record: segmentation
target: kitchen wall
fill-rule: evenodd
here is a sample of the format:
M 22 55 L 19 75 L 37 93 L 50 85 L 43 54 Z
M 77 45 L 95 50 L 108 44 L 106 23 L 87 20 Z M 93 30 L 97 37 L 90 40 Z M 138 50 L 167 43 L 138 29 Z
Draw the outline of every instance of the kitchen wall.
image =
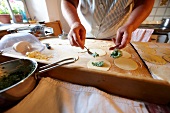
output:
M 69 32 L 69 28 L 70 29 L 67 23 L 63 17 L 61 11 L 61 0 L 25 0 L 26 3 L 28 7 L 28 10 L 32 18 L 35 16 L 38 21 L 44 21 L 48 22 L 51 21 L 60 20 L 62 25 L 62 27 L 65 32 Z M 143 23 L 160 23 L 160 20 L 164 17 L 166 17 L 170 18 L 170 0 L 167 0 L 167 1 L 166 5 L 160 6 L 161 1 L 165 1 L 163 0 L 155 0 L 154 6 L 151 13 L 150 14 Z
M 154 6 L 150 14 L 146 19 L 145 22 L 153 22 L 153 23 L 157 21 L 160 22 L 160 20 L 163 20 L 161 19 L 165 17 L 166 18 L 170 18 L 170 0 L 155 0 Z M 162 1 L 168 1 L 164 4 L 166 5 L 161 5 Z
M 67 23 L 62 15 L 61 10 L 61 0 L 25 0 L 26 4 L 28 8 L 28 10 L 30 14 L 30 15 L 32 19 L 35 15 L 36 16 L 36 20 L 39 21 L 51 22 L 52 21 L 60 20 L 60 21 L 62 25 L 62 27 L 65 32 L 69 32 L 69 27 Z

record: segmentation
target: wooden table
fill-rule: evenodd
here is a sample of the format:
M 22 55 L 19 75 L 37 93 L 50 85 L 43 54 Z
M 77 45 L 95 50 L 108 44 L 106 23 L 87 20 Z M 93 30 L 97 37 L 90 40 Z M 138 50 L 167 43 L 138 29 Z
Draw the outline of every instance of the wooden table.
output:
M 141 63 L 142 64 L 142 68 L 133 72 L 129 72 L 119 69 L 112 64 L 111 70 L 110 68 L 110 70 L 106 72 L 94 70 L 91 70 L 86 67 L 86 63 L 92 57 L 88 55 L 83 53 L 83 55 L 79 53 L 80 59 L 74 64 L 72 64 L 68 66 L 62 67 L 57 68 L 48 72 L 48 76 L 69 82 L 78 84 L 82 85 L 93 86 L 98 88 L 108 93 L 125 97 L 132 99 L 145 101 L 153 103 L 162 104 L 166 104 L 170 102 L 170 84 L 164 81 L 156 80 L 152 78 L 151 78 L 150 74 L 143 64 L 143 63 L 137 54 L 134 50 L 131 45 L 128 45 L 124 50 L 132 54 L 132 58 L 136 61 Z M 108 49 L 113 44 L 111 41 L 101 40 L 94 40 L 88 39 L 90 40 L 86 40 L 86 44 L 85 45 L 89 48 L 99 48 L 104 49 L 107 53 L 108 54 L 102 57 L 106 59 L 112 63 L 113 61 L 114 60 L 110 57 L 110 53 Z M 69 44 L 67 40 L 64 40 L 66 44 L 61 44 L 61 42 L 57 39 L 45 39 L 40 42 L 45 43 L 50 43 L 52 47 L 55 45 L 59 48 L 59 46 L 62 46 L 62 50 L 66 49 L 64 45 L 68 45 L 67 48 L 68 49 Z M 73 52 L 75 51 L 70 51 Z
M 46 63 L 51 63 L 63 58 L 60 57 L 62 52 L 64 52 L 77 53 L 79 57 L 79 60 L 73 64 L 68 65 L 59 67 L 50 71 L 44 75 L 42 76 L 49 76 L 54 78 L 72 83 L 89 86 L 92 86 L 104 91 L 108 93 L 124 97 L 136 100 L 140 100 L 159 104 L 166 104 L 170 102 L 170 84 L 164 81 L 157 80 L 153 79 L 141 60 L 138 55 L 132 47 L 131 45 L 128 45 L 124 50 L 132 54 L 132 59 L 133 59 L 138 62 L 140 66 L 137 70 L 133 71 L 128 71 L 122 70 L 117 67 L 113 64 L 113 58 L 110 57 L 110 53 L 108 49 L 108 48 L 114 44 L 110 41 L 104 40 L 94 40 L 90 39 L 86 40 L 86 44 L 85 45 L 89 48 L 100 48 L 106 51 L 107 53 L 103 58 L 108 60 L 112 65 L 112 66 L 109 71 L 100 71 L 96 70 L 88 69 L 86 65 L 89 60 L 93 58 L 93 57 L 85 53 L 80 53 L 76 52 L 78 51 L 75 47 L 71 47 L 68 41 L 69 40 L 61 40 L 57 38 L 49 38 L 45 39 L 42 39 L 41 42 L 44 43 L 48 43 L 52 46 L 52 50 L 45 49 L 45 50 L 41 52 L 48 55 L 53 54 L 54 57 L 51 60 L 47 61 L 36 60 L 41 63 L 39 64 Z M 24 57 L 15 53 L 13 57 L 20 58 Z M 3 55 L 7 55 L 7 54 L 3 54 Z M 8 54 L 10 56 L 9 53 Z

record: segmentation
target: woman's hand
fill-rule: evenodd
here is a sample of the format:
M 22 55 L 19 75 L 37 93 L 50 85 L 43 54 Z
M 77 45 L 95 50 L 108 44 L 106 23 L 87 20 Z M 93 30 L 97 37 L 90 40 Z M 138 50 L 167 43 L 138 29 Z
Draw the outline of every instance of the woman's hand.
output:
M 84 49 L 85 40 L 86 36 L 85 38 L 86 32 L 86 31 L 84 27 L 81 23 L 77 22 L 75 22 L 71 27 L 70 31 L 68 35 L 68 39 L 69 39 L 71 45 L 73 46 L 82 47 L 80 48 Z
M 120 49 L 123 48 L 129 43 L 130 43 L 131 37 L 131 35 L 133 31 L 133 26 L 131 25 L 124 25 L 122 26 L 118 29 L 115 43 L 115 44 L 120 46 L 116 47 Z

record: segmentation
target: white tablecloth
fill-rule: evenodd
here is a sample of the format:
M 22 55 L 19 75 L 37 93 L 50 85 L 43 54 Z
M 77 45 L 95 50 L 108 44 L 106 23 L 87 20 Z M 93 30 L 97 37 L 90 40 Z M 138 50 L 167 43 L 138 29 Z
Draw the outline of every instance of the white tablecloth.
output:
M 7 113 L 148 113 L 147 109 L 145 107 L 143 102 L 139 102 L 123 98 L 116 96 L 110 95 L 104 92 L 92 87 L 82 86 L 69 83 L 49 78 L 42 78 L 40 82 L 34 91 L 33 91 L 27 96 L 18 104 L 6 112 Z

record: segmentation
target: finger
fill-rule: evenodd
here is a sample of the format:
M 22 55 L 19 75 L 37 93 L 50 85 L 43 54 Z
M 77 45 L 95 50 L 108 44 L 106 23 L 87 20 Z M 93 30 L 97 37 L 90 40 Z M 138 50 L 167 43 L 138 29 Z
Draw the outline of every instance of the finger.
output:
M 85 40 L 85 30 L 80 29 L 79 31 L 78 31 L 73 35 L 75 43 L 80 47 L 83 49 L 84 48 Z
M 114 38 L 112 38 L 112 40 L 114 43 L 115 44 L 116 43 L 116 39 Z
M 72 38 L 69 34 L 68 37 L 68 38 L 71 45 L 73 46 L 73 43 Z
M 80 41 L 81 43 L 80 38 L 80 36 L 78 32 L 77 32 L 73 34 L 73 41 L 74 45 L 77 45 L 75 46 L 80 47 Z
M 72 46 L 78 46 L 74 40 L 75 39 L 71 36 L 68 36 L 69 41 Z
M 80 37 L 81 41 L 80 46 L 83 50 L 84 49 L 85 41 L 86 36 L 85 38 L 86 35 L 86 31 L 84 30 L 80 30 Z
M 110 46 L 109 50 L 114 50 L 114 49 L 119 47 L 119 45 L 115 45 L 117 46 L 111 47 Z
M 118 32 L 117 35 L 115 43 L 116 45 L 120 45 L 122 40 L 123 33 Z
M 125 47 L 126 47 L 127 44 L 130 43 L 129 37 L 131 36 L 126 33 L 123 35 L 123 37 L 122 41 L 118 48 L 121 49 Z

